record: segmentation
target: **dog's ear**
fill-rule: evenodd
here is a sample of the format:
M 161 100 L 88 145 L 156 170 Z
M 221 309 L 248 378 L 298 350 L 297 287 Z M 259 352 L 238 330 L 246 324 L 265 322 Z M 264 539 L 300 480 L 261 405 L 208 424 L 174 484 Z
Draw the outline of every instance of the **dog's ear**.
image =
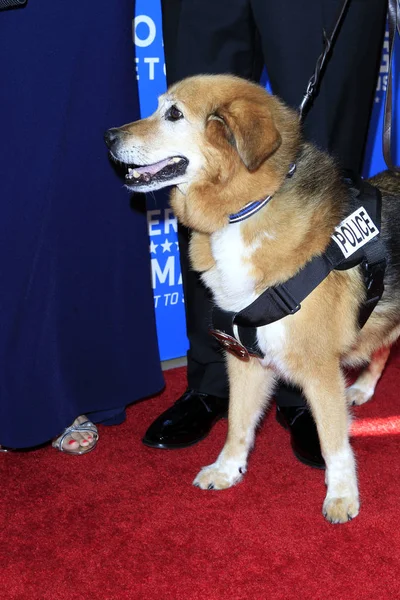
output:
M 225 127 L 220 129 L 225 131 L 225 136 L 230 144 L 235 146 L 241 159 L 249 171 L 254 171 L 271 155 L 281 146 L 281 137 L 275 125 L 269 108 L 263 104 L 247 100 L 237 99 L 224 106 L 219 107 L 210 118 L 222 122 Z

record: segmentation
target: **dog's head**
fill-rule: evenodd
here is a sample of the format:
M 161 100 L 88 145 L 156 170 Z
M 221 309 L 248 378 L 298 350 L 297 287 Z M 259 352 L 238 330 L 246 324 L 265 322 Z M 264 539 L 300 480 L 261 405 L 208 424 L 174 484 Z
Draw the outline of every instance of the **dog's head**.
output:
M 125 166 L 125 184 L 130 190 L 146 192 L 176 185 L 187 197 L 193 188 L 203 185 L 212 186 L 213 197 L 218 196 L 218 206 L 226 205 L 227 214 L 234 209 L 230 197 L 237 198 L 238 208 L 249 197 L 271 193 L 279 184 L 292 157 L 270 161 L 281 147 L 290 148 L 290 156 L 295 152 L 293 148 L 298 139 L 297 118 L 293 112 L 259 86 L 233 76 L 225 75 L 219 76 L 203 75 L 186 79 L 176 84 L 160 97 L 157 111 L 148 118 L 107 131 L 105 137 L 111 157 Z M 262 172 L 265 177 L 257 177 L 257 189 L 252 190 L 256 180 L 250 176 Z

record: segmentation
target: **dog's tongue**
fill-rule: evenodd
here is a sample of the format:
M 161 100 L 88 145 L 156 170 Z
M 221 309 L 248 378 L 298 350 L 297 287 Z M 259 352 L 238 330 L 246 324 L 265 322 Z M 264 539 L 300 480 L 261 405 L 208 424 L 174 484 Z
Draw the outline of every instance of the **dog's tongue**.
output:
M 166 159 L 159 162 L 141 167 L 135 167 L 135 170 L 141 174 L 145 174 L 146 173 L 152 175 L 153 175 L 168 165 L 171 159 Z

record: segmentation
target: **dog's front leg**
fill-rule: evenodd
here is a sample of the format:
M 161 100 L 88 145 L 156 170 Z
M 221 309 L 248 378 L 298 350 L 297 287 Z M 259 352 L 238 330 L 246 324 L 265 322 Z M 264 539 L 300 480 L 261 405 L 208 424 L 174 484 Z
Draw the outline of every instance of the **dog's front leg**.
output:
M 271 395 L 274 381 L 274 376 L 271 370 L 264 368 L 257 358 L 253 358 L 248 362 L 244 362 L 228 353 L 227 361 L 230 391 L 227 440 L 216 462 L 203 468 L 194 480 L 193 484 L 203 489 L 225 489 L 239 482 L 246 471 L 248 454 L 253 444 L 256 426 Z
M 326 473 L 325 480 L 327 487 L 327 494 L 323 506 L 323 513 L 327 520 L 333 523 L 343 523 L 357 516 L 359 509 L 359 500 L 355 459 L 349 441 L 349 418 L 345 393 L 345 383 L 339 368 L 320 369 L 319 376 L 310 377 L 304 386 L 304 391 L 309 402 L 315 419 L 320 440 L 321 448 L 326 465 Z

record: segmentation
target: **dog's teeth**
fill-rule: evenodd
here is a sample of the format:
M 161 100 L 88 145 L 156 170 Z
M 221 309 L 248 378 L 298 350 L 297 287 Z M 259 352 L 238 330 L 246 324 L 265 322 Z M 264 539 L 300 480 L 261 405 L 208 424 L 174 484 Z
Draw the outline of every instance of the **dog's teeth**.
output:
M 129 168 L 128 169 L 128 177 L 131 178 L 138 178 L 140 177 L 140 173 L 136 170 Z
M 181 161 L 181 158 L 179 157 L 174 157 L 169 160 L 169 164 L 173 164 L 177 163 Z

